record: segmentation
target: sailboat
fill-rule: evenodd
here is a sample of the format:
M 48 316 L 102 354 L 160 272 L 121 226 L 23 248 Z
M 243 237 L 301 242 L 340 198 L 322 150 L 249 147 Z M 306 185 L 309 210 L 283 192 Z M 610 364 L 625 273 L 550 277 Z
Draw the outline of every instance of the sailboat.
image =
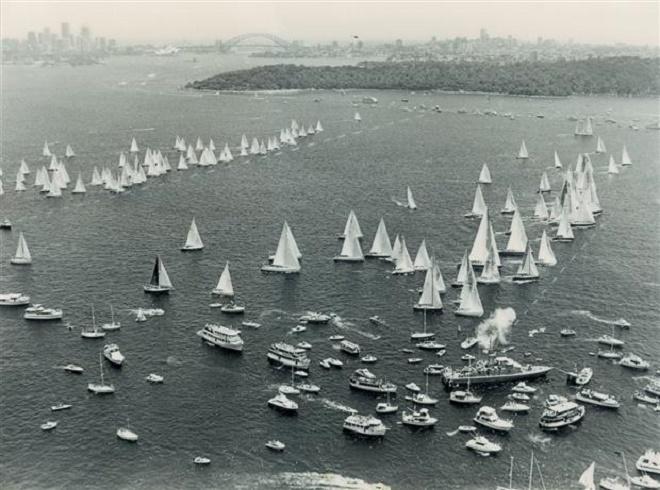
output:
M 546 232 L 544 229 L 541 238 L 540 245 L 537 263 L 543 266 L 553 266 L 557 264 L 557 260 L 553 251 L 551 247 L 551 244 Z
M 364 261 L 364 255 L 363 255 L 359 239 L 356 233 L 356 229 L 353 227 L 348 227 L 348 233 L 344 238 L 342 249 L 339 255 L 333 258 L 334 261 L 356 262 L 360 262 Z
M 478 183 L 481 184 L 491 184 L 492 182 L 491 175 L 488 166 L 484 163 L 479 176 Z
M 102 324 L 101 327 L 103 330 L 110 331 L 118 330 L 122 327 L 120 322 L 115 322 L 114 311 L 112 304 L 110 304 L 111 316 L 111 322 Z
M 215 289 L 212 290 L 212 294 L 228 297 L 233 297 L 234 293 L 231 276 L 229 269 L 229 262 L 227 261 L 222 273 L 221 274 L 218 282 Z
M 187 236 L 186 242 L 181 249 L 183 251 L 193 251 L 200 250 L 204 248 L 204 246 L 198 231 L 195 220 L 193 217 Z
M 558 169 L 562 168 L 562 164 L 558 155 L 557 151 L 555 151 L 554 154 L 554 167 Z
M 431 260 L 428 253 L 425 240 L 423 240 L 420 245 L 414 261 L 414 269 L 417 271 L 425 271 L 430 269 L 431 265 Z
M 177 166 L 177 171 L 187 170 L 188 168 L 185 157 L 184 157 L 183 153 L 180 153 L 179 158 L 179 160 Z
M 365 257 L 382 258 L 386 258 L 392 256 L 392 247 L 383 217 L 381 218 L 371 248 Z
M 92 178 L 90 184 L 90 185 L 94 186 L 98 186 L 103 185 L 102 180 L 97 168 L 95 166 L 93 169 Z
M 500 278 L 499 269 L 494 256 L 498 253 L 493 243 L 489 249 L 488 254 L 481 273 L 477 281 L 480 284 L 496 284 L 500 282 Z
M 468 274 L 468 277 L 462 288 L 460 302 L 458 309 L 453 313 L 458 316 L 473 317 L 481 317 L 484 312 L 481 302 L 477 286 L 477 283 L 474 272 L 470 267 Z
M 344 230 L 344 231 L 341 235 L 337 235 L 339 239 L 343 239 L 351 233 L 357 237 L 357 238 L 361 239 L 363 236 L 359 223 L 355 214 L 353 210 L 350 210 Z
M 631 166 L 632 162 L 628 153 L 626 146 L 624 144 L 622 151 L 621 166 Z
M 435 337 L 435 333 L 427 332 L 427 322 L 426 313 L 427 309 L 423 307 L 423 332 L 412 332 L 410 337 L 412 341 L 421 341 L 433 339 Z
M 549 214 L 547 206 L 543 196 L 540 192 L 538 195 L 533 217 L 539 220 L 546 220 L 549 218 Z
M 525 141 L 523 140 L 520 147 L 518 154 L 517 159 L 528 159 L 529 157 L 528 151 L 526 147 Z
M 471 212 L 464 215 L 465 217 L 470 218 L 478 218 L 482 216 L 486 208 L 486 207 L 480 185 L 478 183 L 475 193 L 475 195 Z
M 619 174 L 619 170 L 617 165 L 612 155 L 610 155 L 609 159 L 608 170 L 608 174 Z
M 11 258 L 10 263 L 14 265 L 30 265 L 32 262 L 32 258 L 26 240 L 25 240 L 23 232 L 19 232 L 19 235 L 17 249 L 15 255 Z
M 551 190 L 551 186 L 546 172 L 543 172 L 540 183 L 539 188 L 539 192 L 543 193 L 546 192 L 550 192 Z
M 320 132 L 324 131 L 324 129 L 322 125 L 320 120 L 318 120 L 316 124 L 316 126 L 315 130 L 317 133 Z
M 45 157 L 51 157 L 52 155 L 49 149 L 49 147 L 47 141 L 45 141 L 44 144 L 42 151 L 42 155 Z
M 76 184 L 73 190 L 72 189 L 72 194 L 82 194 L 86 193 L 86 189 L 83 182 L 82 176 L 83 175 L 79 172 L 77 179 Z
M 469 271 L 473 269 L 469 258 L 467 250 L 466 250 L 460 264 L 455 281 L 450 285 L 453 287 L 461 287 L 467 282 Z
M 75 156 L 76 155 L 71 146 L 72 145 L 67 145 L 65 151 L 65 157 L 67 158 L 71 158 Z
M 603 153 L 607 152 L 606 147 L 601 137 L 599 135 L 597 139 L 596 153 L 601 154 L 599 153 Z
M 254 155 L 259 154 L 260 150 L 260 145 L 258 139 L 254 136 L 251 145 L 249 149 L 249 153 Z
M 21 174 L 26 175 L 30 174 L 30 170 L 27 164 L 24 159 L 22 159 L 19 167 L 19 171 Z
M 139 152 L 139 148 L 136 141 L 134 137 L 133 137 L 131 142 L 130 151 L 131 153 L 135 153 Z
M 595 469 L 595 462 L 592 462 L 589 466 L 581 475 L 578 482 L 582 485 L 584 490 L 596 490 L 596 487 L 594 479 Z
M 574 236 L 569 218 L 568 207 L 568 201 L 566 201 L 563 206 L 559 219 L 559 223 L 557 231 L 555 237 L 553 237 L 552 241 L 556 241 L 565 242 L 573 241 Z
M 391 273 L 397 275 L 414 273 L 414 266 L 410 256 L 406 244 L 405 239 L 402 235 L 400 241 L 401 250 L 399 254 L 395 260 L 395 270 Z
M 285 222 L 283 226 L 278 245 L 272 264 L 266 264 L 261 267 L 261 272 L 294 273 L 299 273 L 301 268 L 298 256 L 296 252 L 297 247 L 292 239 L 292 236 L 288 230 L 288 226 Z
M 115 388 L 113 384 L 105 384 L 104 377 L 102 359 L 102 354 L 103 353 L 99 352 L 100 379 L 100 383 L 88 383 L 88 390 L 93 393 L 99 395 L 111 394 L 115 392 Z
M 442 312 L 443 306 L 438 289 L 435 287 L 434 280 L 433 264 L 426 270 L 426 275 L 422 293 L 417 303 L 413 307 L 414 310 L 419 310 L 435 312 Z
M 359 113 L 360 112 L 355 112 L 354 117 L 354 121 L 359 122 L 361 122 L 362 119 Z
M 493 230 L 487 207 L 482 216 L 479 227 L 475 236 L 473 246 L 469 255 L 469 258 L 473 266 L 483 266 L 485 263 L 490 249 L 495 248 L 495 255 L 494 257 L 495 265 L 499 267 L 501 265 L 499 255 L 496 249 L 496 244 Z
M 81 337 L 84 338 L 93 339 L 102 338 L 106 336 L 105 332 L 97 328 L 95 320 L 95 314 L 93 305 L 91 306 L 92 324 L 92 329 L 90 330 L 83 328 L 81 330 Z
M 519 256 L 525 254 L 527 248 L 528 240 L 520 212 L 516 209 L 511 223 L 509 239 L 506 248 L 500 252 L 501 255 L 514 256 Z
M 517 209 L 517 205 L 511 188 L 510 186 L 507 190 L 507 195 L 504 207 L 500 212 L 503 214 L 514 214 Z
M 522 262 L 512 279 L 515 282 L 526 282 L 538 280 L 540 278 L 540 274 L 535 262 L 531 246 L 527 243 L 527 248 Z
M 437 261 L 434 256 L 432 260 L 432 268 L 434 276 L 434 285 L 440 294 L 446 293 L 446 286 L 439 266 Z
M 396 261 L 401 254 L 401 242 L 398 233 L 395 237 L 395 238 L 394 242 L 392 246 L 392 252 L 390 256 L 390 257 L 385 258 L 384 260 L 389 262 L 396 263 Z
M 418 209 L 417 208 L 417 206 L 413 197 L 413 195 L 410 187 L 408 185 L 407 190 L 407 207 L 412 210 Z
M 574 135 L 579 136 L 593 136 L 593 130 L 591 117 L 588 117 L 584 120 L 578 120 L 576 124 L 576 129 L 575 127 Z
M 168 275 L 164 265 L 159 255 L 156 255 L 154 266 L 149 284 L 144 285 L 143 289 L 146 293 L 157 294 L 169 293 L 170 289 L 174 289 Z

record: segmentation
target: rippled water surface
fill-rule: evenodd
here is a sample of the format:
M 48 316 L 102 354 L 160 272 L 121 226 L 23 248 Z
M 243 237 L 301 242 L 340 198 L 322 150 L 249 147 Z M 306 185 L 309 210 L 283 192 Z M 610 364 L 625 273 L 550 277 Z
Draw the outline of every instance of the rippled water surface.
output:
M 61 324 L 27 324 L 16 309 L 0 309 L 0 424 L 1 432 L 0 485 L 4 488 L 206 488 L 309 488 L 381 482 L 394 488 L 490 488 L 507 483 L 509 456 L 515 456 L 514 484 L 526 486 L 530 449 L 535 450 L 547 488 L 575 488 L 578 475 L 594 459 L 599 477 L 624 472 L 616 450 L 624 451 L 629 463 L 658 442 L 658 414 L 631 401 L 632 392 L 647 380 L 594 356 L 597 336 L 612 332 L 609 321 L 623 317 L 633 326 L 620 334 L 629 349 L 656 363 L 660 349 L 658 233 L 659 132 L 643 129 L 658 112 L 658 100 L 602 98 L 532 99 L 493 96 L 379 92 L 311 92 L 273 95 L 199 94 L 176 89 L 185 82 L 255 62 L 238 57 L 181 58 L 117 58 L 104 65 L 75 68 L 2 67 L 2 164 L 5 195 L 0 198 L 0 214 L 13 220 L 13 232 L 3 232 L 1 289 L 29 292 L 34 301 L 64 308 L 66 321 L 77 327 L 90 324 L 92 303 L 101 322 L 107 320 L 111 303 L 122 321 L 122 331 L 108 333 L 106 340 L 118 343 L 127 360 L 121 371 L 105 365 L 106 376 L 118 387 L 114 397 L 89 396 L 85 384 L 98 378 L 98 355 L 104 341 L 84 340 Z M 413 256 L 423 238 L 438 258 L 448 283 L 478 224 L 466 219 L 481 164 L 488 162 L 494 183 L 483 190 L 489 207 L 501 209 L 509 185 L 525 217 L 531 215 L 542 170 L 547 170 L 555 191 L 562 177 L 551 168 L 555 148 L 566 165 L 574 163 L 578 152 L 594 151 L 595 139 L 575 139 L 570 115 L 593 114 L 595 129 L 618 160 L 624 142 L 635 164 L 614 177 L 606 174 L 607 155 L 592 155 L 603 213 L 594 229 L 577 231 L 573 244 L 553 244 L 559 263 L 536 284 L 480 287 L 486 314 L 498 307 L 513 307 L 519 317 L 511 333 L 512 357 L 522 361 L 524 351 L 561 370 L 589 364 L 596 369 L 592 385 L 622 398 L 622 407 L 614 413 L 589 407 L 582 425 L 557 435 L 543 434 L 537 426 L 543 400 L 549 393 L 572 394 L 561 371 L 553 371 L 534 398 L 530 415 L 515 417 L 515 429 L 507 436 L 491 436 L 505 448 L 498 457 L 482 458 L 464 449 L 464 435 L 446 435 L 472 419 L 477 409 L 451 407 L 438 378 L 430 378 L 430 391 L 442 400 L 431 412 L 440 419 L 434 431 L 414 432 L 400 425 L 396 416 L 382 417 L 391 429 L 382 442 L 356 440 L 342 434 L 341 425 L 348 409 L 374 413 L 376 398 L 349 390 L 346 377 L 360 363 L 335 351 L 326 337 L 339 332 L 380 358 L 371 370 L 402 386 L 411 381 L 423 386 L 422 366 L 406 363 L 409 332 L 422 326 L 422 316 L 411 311 L 424 275 L 393 277 L 386 263 L 336 264 L 330 259 L 341 247 L 334 235 L 342 230 L 350 208 L 357 213 L 368 248 L 379 219 L 384 216 L 390 234 L 403 233 Z M 228 166 L 174 172 L 116 197 L 93 187 L 86 195 L 47 199 L 32 189 L 15 194 L 12 181 L 22 157 L 34 172 L 42 163 L 41 146 L 46 138 L 59 156 L 68 142 L 78 154 L 66 167 L 74 179 L 79 170 L 89 182 L 92 166 L 114 165 L 134 135 L 141 147 L 161 148 L 175 163 L 174 135 L 237 145 L 241 135 L 273 136 L 294 118 L 309 125 L 320 118 L 326 130 L 275 156 L 238 158 Z M 265 404 L 289 374 L 268 366 L 265 354 L 270 342 L 304 340 L 313 343 L 311 380 L 323 388 L 319 395 L 302 397 L 298 417 L 282 417 Z M 194 333 L 206 322 L 240 323 L 209 308 L 210 292 L 229 259 L 238 302 L 247 306 L 246 318 L 262 323 L 260 330 L 244 328 L 245 352 L 237 357 L 205 346 Z M 420 351 L 426 363 L 461 364 L 459 343 L 480 321 L 453 317 L 455 289 L 443 297 L 446 312 L 428 321 L 448 349 L 444 359 Z M 302 273 L 294 278 L 261 274 L 258 267 L 275 248 L 283 220 L 289 221 L 304 256 Z M 176 289 L 171 295 L 153 299 L 142 292 L 156 253 L 161 254 Z M 297 337 L 288 333 L 304 310 L 335 312 L 340 318 L 328 326 L 311 326 Z M 31 268 L 9 266 L 19 230 L 24 232 L 35 260 Z M 202 253 L 179 252 L 193 215 L 206 246 Z M 117 440 L 114 431 L 128 419 L 141 440 L 134 446 Z M 131 308 L 162 307 L 166 315 L 135 324 Z M 377 106 L 359 106 L 363 123 L 354 123 L 352 102 L 367 94 L 379 98 Z M 498 407 L 506 400 L 506 387 L 486 389 L 483 403 Z M 343 371 L 319 369 L 317 361 L 333 354 L 347 362 Z M 403 198 L 409 184 L 420 208 L 414 213 L 391 202 Z M 53 368 L 70 361 L 84 365 L 86 372 L 77 378 Z M 536 251 L 544 225 L 527 220 L 526 229 Z M 288 444 L 283 454 L 268 453 L 263 443 L 273 437 Z M 532 157 L 524 164 L 513 159 L 523 137 Z M 468 114 L 476 109 L 514 113 L 515 119 Z M 143 378 L 152 371 L 166 376 L 164 385 L 148 385 Z M 74 404 L 73 410 L 51 414 L 49 407 L 58 400 Z M 49 418 L 60 421 L 53 433 L 43 433 L 38 426 Z M 506 231 L 509 220 L 494 212 L 495 232 Z M 213 458 L 210 467 L 193 467 L 196 454 Z M 579 332 L 576 338 L 562 339 L 558 331 L 568 325 Z M 378 328 L 367 321 L 377 313 L 388 325 Z M 506 262 L 502 274 L 511 275 L 517 264 Z M 530 338 L 528 331 L 543 328 L 546 332 Z M 421 110 L 439 104 L 443 113 Z

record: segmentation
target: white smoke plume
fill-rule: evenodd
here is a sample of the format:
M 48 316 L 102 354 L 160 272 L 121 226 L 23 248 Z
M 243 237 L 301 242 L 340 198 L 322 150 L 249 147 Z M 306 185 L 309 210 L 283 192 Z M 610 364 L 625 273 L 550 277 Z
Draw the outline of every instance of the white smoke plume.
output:
M 516 314 L 514 308 L 509 307 L 505 308 L 498 308 L 492 313 L 490 317 L 477 326 L 476 331 L 476 335 L 481 349 L 493 349 L 500 345 L 504 345 L 508 344 L 508 337 L 511 331 L 512 326 L 516 319 Z

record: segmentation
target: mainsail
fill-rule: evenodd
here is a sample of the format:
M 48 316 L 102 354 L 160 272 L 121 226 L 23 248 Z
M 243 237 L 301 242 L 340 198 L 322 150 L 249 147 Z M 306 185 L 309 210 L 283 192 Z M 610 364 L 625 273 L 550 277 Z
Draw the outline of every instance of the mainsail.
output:
M 413 210 L 418 208 L 413 197 L 413 195 L 410 187 L 408 185 L 407 190 L 407 202 L 408 208 Z
M 521 144 L 519 152 L 517 158 L 520 159 L 525 159 L 529 158 L 528 149 L 527 151 L 526 145 L 524 139 Z
M 551 188 L 548 177 L 546 172 L 543 172 L 540 183 L 539 187 L 539 191 L 542 192 L 550 192 Z
M 596 462 L 592 462 L 590 466 L 583 472 L 579 479 L 579 483 L 584 487 L 584 490 L 596 490 L 596 486 L 594 481 L 595 463 Z
M 506 252 L 511 253 L 520 254 L 524 253 L 527 247 L 528 241 L 526 233 L 520 212 L 516 209 L 513 216 L 510 231 L 511 231 L 506 248 Z
M 136 141 L 134 137 L 133 136 L 130 148 L 130 152 L 133 153 L 137 153 L 139 150 L 139 148 Z
M 234 293 L 231 276 L 229 269 L 229 262 L 227 261 L 224 269 L 220 276 L 219 280 L 216 287 L 212 292 L 216 294 L 229 297 L 233 297 Z
M 358 238 L 362 238 L 363 236 L 359 223 L 355 214 L 352 209 L 349 213 L 343 234 L 344 237 L 347 237 L 352 230 L 354 235 Z
M 476 235 L 474 241 L 472 249 L 469 255 L 469 258 L 472 263 L 483 267 L 488 256 L 490 237 L 490 223 L 488 211 L 487 207 L 481 218 L 480 224 Z
M 425 240 L 423 240 L 420 245 L 414 261 L 414 269 L 422 271 L 427 270 L 431 267 L 431 260 L 428 253 Z
M 405 238 L 402 236 L 400 241 L 401 245 L 401 250 L 398 256 L 395 260 L 395 268 L 393 272 L 395 274 L 405 274 L 414 272 L 414 267 L 405 242 Z
M 567 200 L 563 205 L 559 219 L 559 223 L 556 235 L 556 239 L 563 240 L 573 240 L 574 236 L 569 218 L 568 203 Z
M 468 216 L 481 217 L 485 211 L 486 207 L 480 185 L 477 185 L 476 192 L 475 190 L 475 195 L 471 212 Z
M 433 266 L 432 268 L 434 276 L 433 277 L 434 281 L 434 285 L 440 294 L 446 293 L 446 286 L 439 266 L 437 262 L 434 257 L 433 262 Z
M 478 183 L 483 184 L 490 184 L 492 183 L 491 176 L 488 166 L 484 163 L 479 176 Z
M 45 157 L 50 157 L 51 155 L 47 141 L 45 141 L 44 144 L 42 152 L 42 155 Z
M 431 266 L 427 270 L 422 293 L 415 307 L 416 309 L 433 310 L 441 310 L 443 306 L 441 298 L 438 290 L 434 283 L 433 263 Z
M 557 260 L 553 251 L 551 247 L 550 241 L 547 235 L 546 230 L 543 230 L 540 245 L 538 256 L 538 263 L 544 266 L 553 266 L 557 264 Z
M 624 144 L 622 151 L 621 165 L 624 166 L 628 166 L 632 165 L 632 162 L 628 153 L 626 146 Z
M 13 259 L 21 262 L 22 263 L 31 263 L 31 254 L 28 247 L 27 243 L 24 237 L 23 232 L 20 232 L 18 242 L 17 249 L 15 255 Z
M 472 272 L 468 280 L 463 286 L 463 289 L 461 293 L 461 300 L 458 308 L 454 314 L 461 316 L 480 317 L 484 313 L 477 287 L 477 283 Z
M 390 257 L 392 254 L 392 248 L 388 233 L 385 224 L 383 217 L 382 219 L 381 217 L 372 246 L 368 254 L 373 256 L 380 257 Z
M 601 137 L 599 135 L 597 139 L 596 153 L 603 153 L 607 152 L 606 147 Z
M 562 164 L 558 155 L 557 151 L 555 151 L 554 154 L 554 164 L 555 168 L 562 168 Z
M 186 249 L 196 249 L 194 250 L 202 249 L 204 246 L 198 231 L 196 224 L 195 219 L 193 218 L 188 232 L 186 241 L 184 247 Z
M 391 261 L 396 263 L 396 262 L 398 258 L 401 254 L 401 250 L 402 250 L 400 238 L 398 234 L 395 237 L 394 243 L 392 247 L 392 252 L 390 256 Z
M 171 289 L 173 288 L 167 272 L 163 263 L 159 255 L 156 258 L 150 282 L 150 286 L 157 286 L 162 289 Z
M 355 228 L 350 228 L 348 233 L 345 237 L 340 255 L 334 259 L 340 260 L 361 261 L 365 259 L 364 258 L 359 239 L 355 234 Z
M 77 179 L 75 187 L 71 193 L 80 194 L 86 193 L 86 189 L 83 182 L 82 175 L 83 174 L 79 173 Z
M 487 284 L 495 284 L 500 282 L 500 278 L 499 269 L 495 261 L 495 257 L 497 253 L 496 247 L 492 246 L 488 250 L 488 255 L 483 268 L 480 277 L 476 280 L 480 283 Z
M 289 226 L 285 223 L 283 226 L 277 250 L 273 260 L 273 266 L 289 270 L 296 272 L 300 270 L 300 264 L 293 245 L 290 238 L 289 232 L 287 230 Z
M 534 279 L 540 276 L 538 269 L 535 263 L 533 253 L 530 245 L 528 244 L 523 260 L 518 269 L 515 277 L 522 278 Z
M 548 219 L 549 215 L 547 206 L 542 194 L 539 193 L 537 199 L 534 211 L 534 218 L 544 220 Z
M 67 145 L 65 151 L 65 155 L 67 158 L 71 158 L 75 156 L 75 153 L 72 148 L 71 145 Z
M 517 206 L 511 187 L 507 188 L 507 194 L 506 201 L 504 207 L 501 211 L 502 214 L 513 214 L 517 210 Z
M 619 170 L 617 165 L 612 155 L 610 155 L 608 169 L 608 173 L 611 174 L 619 174 Z

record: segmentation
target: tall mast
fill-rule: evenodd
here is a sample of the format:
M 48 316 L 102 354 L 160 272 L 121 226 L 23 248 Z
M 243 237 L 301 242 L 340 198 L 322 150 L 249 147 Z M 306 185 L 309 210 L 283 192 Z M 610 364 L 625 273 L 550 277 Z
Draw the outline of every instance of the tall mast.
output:
M 512 482 L 513 468 L 513 464 L 514 458 L 512 455 L 510 458 L 510 462 L 509 481 L 509 489 L 512 489 Z
M 534 457 L 533 450 L 531 451 L 530 468 L 529 479 L 528 486 L 528 490 L 531 490 L 532 486 L 532 479 L 533 467 Z

